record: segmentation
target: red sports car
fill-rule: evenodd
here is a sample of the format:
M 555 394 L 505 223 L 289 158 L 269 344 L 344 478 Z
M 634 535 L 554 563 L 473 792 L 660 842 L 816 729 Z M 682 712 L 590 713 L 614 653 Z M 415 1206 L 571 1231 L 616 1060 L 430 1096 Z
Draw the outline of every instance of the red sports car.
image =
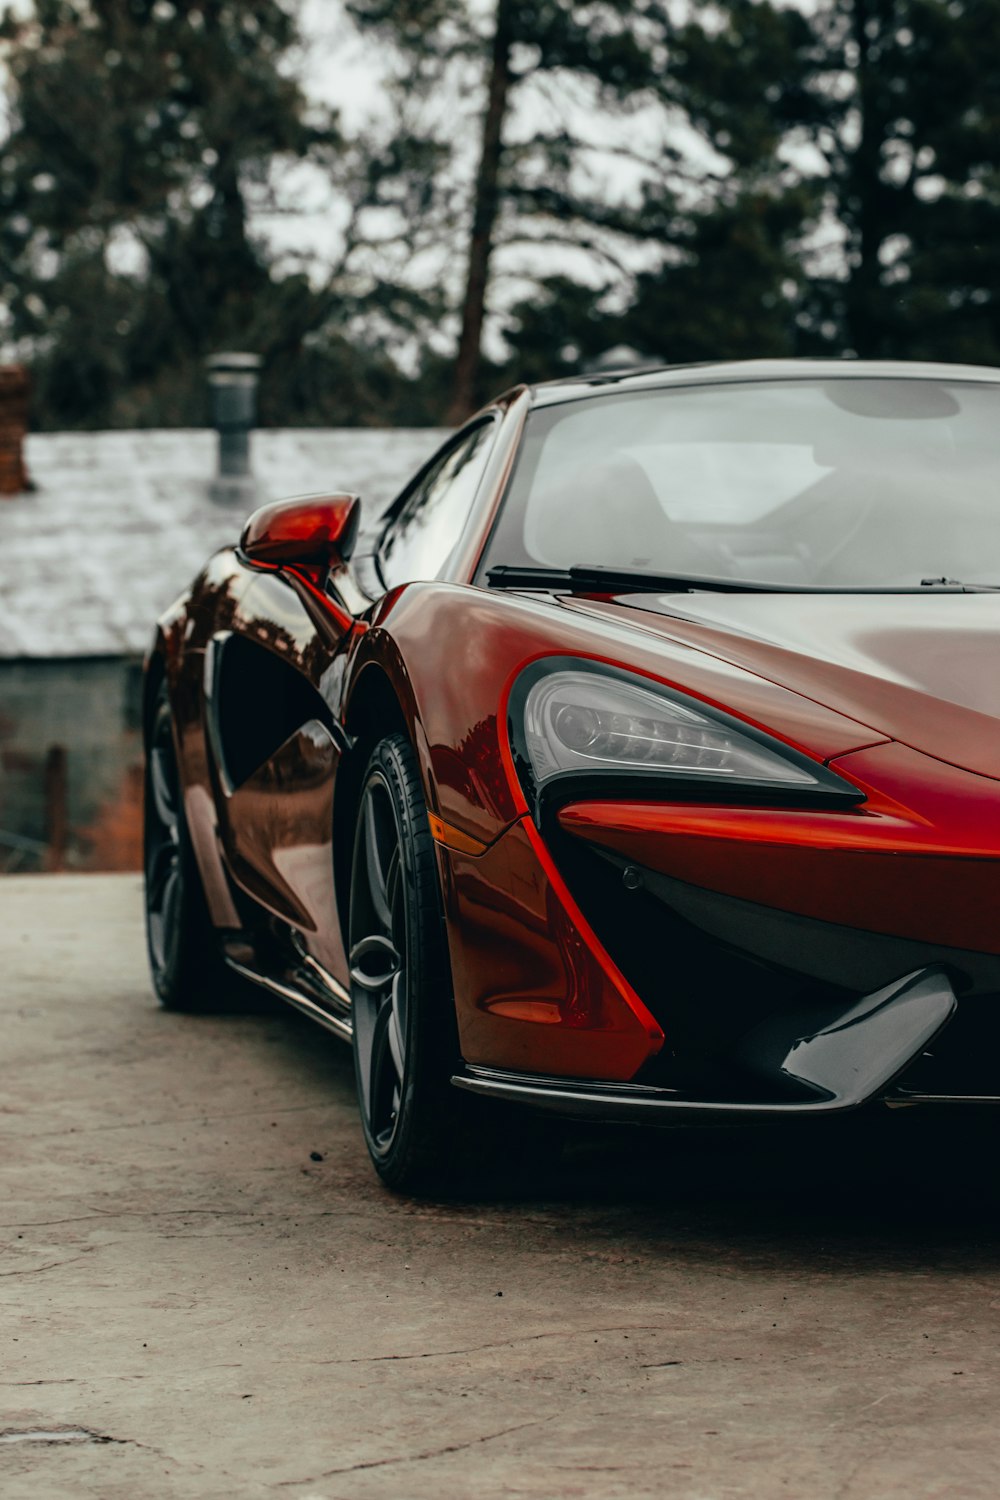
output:
M 352 1043 L 363 1129 L 376 1171 L 398 1189 L 440 1178 L 477 1130 L 473 1095 L 601 1119 L 656 1122 L 834 1113 L 868 1103 L 1000 1098 L 1000 370 L 946 365 L 772 362 L 677 368 L 514 389 L 453 435 L 391 505 L 374 545 L 355 548 L 360 501 L 343 493 L 265 505 L 159 622 L 146 676 L 148 941 L 154 984 L 165 1006 L 215 1006 L 228 982 L 254 980 Z

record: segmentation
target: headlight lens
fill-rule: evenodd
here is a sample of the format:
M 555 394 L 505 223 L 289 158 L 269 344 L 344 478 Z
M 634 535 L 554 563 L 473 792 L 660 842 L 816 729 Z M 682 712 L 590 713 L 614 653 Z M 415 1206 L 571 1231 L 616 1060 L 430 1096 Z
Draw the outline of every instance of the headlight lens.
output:
M 555 670 L 536 677 L 523 699 L 523 742 L 536 787 L 560 773 L 605 771 L 660 772 L 669 776 L 779 786 L 806 791 L 824 784 L 830 775 L 818 767 L 814 775 L 803 758 L 771 748 L 751 731 L 743 732 L 726 719 L 637 683 L 599 670 Z

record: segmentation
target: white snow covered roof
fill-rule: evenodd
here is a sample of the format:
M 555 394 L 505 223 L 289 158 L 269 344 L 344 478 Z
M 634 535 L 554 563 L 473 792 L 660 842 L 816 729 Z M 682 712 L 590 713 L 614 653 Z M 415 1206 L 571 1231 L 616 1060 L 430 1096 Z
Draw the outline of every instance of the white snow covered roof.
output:
M 134 654 L 146 650 L 157 615 L 182 591 L 212 551 L 237 540 L 244 520 L 244 506 L 220 505 L 208 496 L 216 465 L 216 434 L 210 429 L 34 434 L 27 438 L 26 457 L 35 492 L 0 500 L 0 658 L 45 658 Z M 260 502 L 289 495 L 340 490 L 360 493 L 364 502 L 362 532 L 369 531 L 403 484 L 438 446 L 444 434 L 433 429 L 264 429 L 252 436 L 253 465 Z

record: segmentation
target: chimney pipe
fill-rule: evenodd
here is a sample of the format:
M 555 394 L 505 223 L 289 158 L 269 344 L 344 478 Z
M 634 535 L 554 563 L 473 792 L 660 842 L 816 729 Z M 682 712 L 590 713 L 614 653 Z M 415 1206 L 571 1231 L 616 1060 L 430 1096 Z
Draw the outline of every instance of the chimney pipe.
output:
M 24 460 L 23 447 L 28 421 L 29 375 L 24 365 L 0 365 L 0 496 L 13 496 L 31 488 Z
M 211 486 L 211 498 L 222 503 L 238 502 L 248 505 L 256 499 L 256 486 L 252 476 L 250 458 L 250 434 L 256 423 L 257 392 L 261 357 L 245 352 L 227 352 L 210 356 L 206 361 L 210 398 L 212 424 L 218 432 L 218 472 Z

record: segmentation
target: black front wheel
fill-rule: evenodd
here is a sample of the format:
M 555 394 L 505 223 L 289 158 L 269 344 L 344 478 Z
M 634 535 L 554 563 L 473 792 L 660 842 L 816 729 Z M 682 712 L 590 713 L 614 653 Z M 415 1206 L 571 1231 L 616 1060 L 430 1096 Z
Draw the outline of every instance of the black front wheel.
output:
M 458 1041 L 435 852 L 414 751 L 404 735 L 383 738 L 370 757 L 363 783 L 354 847 L 350 897 L 349 943 L 356 1085 L 366 1143 L 375 1168 L 388 1187 L 416 1192 L 446 1185 L 454 1172 L 459 1152 L 461 1099 L 449 1081 L 458 1059 Z

